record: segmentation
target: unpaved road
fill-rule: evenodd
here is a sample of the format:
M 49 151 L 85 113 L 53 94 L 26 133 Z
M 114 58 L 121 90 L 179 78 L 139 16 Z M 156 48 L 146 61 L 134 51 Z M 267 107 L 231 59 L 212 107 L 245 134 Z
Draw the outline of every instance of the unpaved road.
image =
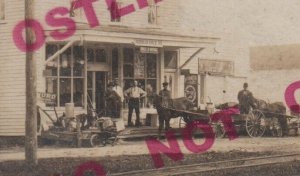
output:
M 72 157 L 76 158 L 85 157 L 111 157 L 123 155 L 138 155 L 149 154 L 149 151 L 144 141 L 128 141 L 124 142 L 121 142 L 114 146 L 109 146 L 98 148 L 71 148 L 67 146 L 58 148 L 54 146 L 45 147 L 38 149 L 38 158 L 43 159 L 49 158 L 68 157 Z M 260 152 L 269 151 L 279 153 L 283 153 L 300 152 L 300 137 L 271 138 L 256 138 L 243 137 L 230 141 L 226 138 L 222 139 L 216 139 L 216 140 L 213 146 L 209 151 L 224 152 L 234 151 L 247 152 Z M 9 149 L 0 151 L 0 162 L 5 161 L 24 160 L 24 156 L 25 156 L 23 148 L 13 148 Z M 178 139 L 181 151 L 185 154 L 191 154 L 191 152 L 186 149 L 181 139 Z M 201 144 L 203 141 L 203 139 L 197 139 L 197 143 Z M 166 139 L 162 141 L 168 146 Z

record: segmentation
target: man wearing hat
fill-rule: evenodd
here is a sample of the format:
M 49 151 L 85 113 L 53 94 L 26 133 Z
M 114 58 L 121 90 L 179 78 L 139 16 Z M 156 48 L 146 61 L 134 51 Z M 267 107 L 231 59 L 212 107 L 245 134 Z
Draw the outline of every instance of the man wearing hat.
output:
M 248 83 L 244 83 L 243 88 L 243 90 L 239 91 L 238 96 L 239 105 L 240 113 L 243 114 L 248 114 L 250 110 L 251 107 L 254 108 L 254 98 L 252 92 L 251 93 L 248 89 Z
M 163 83 L 163 88 L 159 93 L 159 94 L 162 98 L 162 105 L 163 107 L 167 107 L 169 106 L 169 102 L 171 99 L 171 92 L 167 89 L 168 87 L 168 83 L 166 82 Z

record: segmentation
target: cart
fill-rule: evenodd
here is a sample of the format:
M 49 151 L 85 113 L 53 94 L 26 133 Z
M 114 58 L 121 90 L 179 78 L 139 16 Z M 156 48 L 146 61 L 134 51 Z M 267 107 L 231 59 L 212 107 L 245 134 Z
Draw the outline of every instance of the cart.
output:
M 211 112 L 210 114 L 208 110 L 192 110 L 194 111 L 188 110 L 190 111 L 184 110 L 179 110 L 166 107 L 162 107 L 169 111 L 173 114 L 177 114 L 175 115 L 180 118 L 179 121 L 179 128 L 181 129 L 185 127 L 186 125 L 187 124 L 193 122 L 191 121 L 200 120 L 204 122 L 205 122 L 213 127 L 214 133 L 216 138 L 223 138 L 225 135 L 225 131 L 222 123 L 218 121 L 216 122 L 211 120 L 211 116 L 210 118 Z
M 287 121 L 286 124 L 285 130 L 290 131 L 290 130 L 294 130 L 296 135 L 298 134 L 298 130 L 300 122 L 300 116 L 294 116 L 276 113 L 272 112 L 255 109 L 250 111 L 248 115 L 246 115 L 245 127 L 247 132 L 250 137 L 260 137 L 264 135 L 267 129 L 268 130 L 269 130 L 274 137 L 282 137 L 284 128 L 280 122 L 283 119 Z
M 117 122 L 113 121 L 109 118 L 99 117 L 98 115 L 92 116 L 85 114 L 80 114 L 75 117 L 67 118 L 63 116 L 58 117 L 55 109 L 54 108 L 56 119 L 52 118 L 50 114 L 49 115 L 49 110 L 44 110 L 40 107 L 38 107 L 38 115 L 40 123 L 39 127 L 40 139 L 42 141 L 61 141 L 74 144 L 72 145 L 77 145 L 77 147 L 81 147 L 82 145 L 86 145 L 92 147 L 100 147 L 111 143 L 113 146 L 117 139 L 118 131 L 116 125 Z M 47 129 L 44 128 L 42 124 L 41 119 L 48 119 L 52 122 L 52 126 Z

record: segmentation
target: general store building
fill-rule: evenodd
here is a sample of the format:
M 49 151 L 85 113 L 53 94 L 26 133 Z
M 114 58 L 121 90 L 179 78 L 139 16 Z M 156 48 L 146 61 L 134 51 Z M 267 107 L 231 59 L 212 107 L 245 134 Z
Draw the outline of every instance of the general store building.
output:
M 181 0 L 165 0 L 157 4 L 149 0 L 149 7 L 139 10 L 136 1 L 130 0 L 124 0 L 118 1 L 119 6 L 123 7 L 129 4 L 133 4 L 137 10 L 133 13 L 116 20 L 112 18 L 105 1 L 98 1 L 93 4 L 101 25 L 95 28 L 89 28 L 83 10 L 75 10 L 72 18 L 76 21 L 77 27 L 76 34 L 63 41 L 56 41 L 48 35 L 55 29 L 49 27 L 44 20 L 47 12 L 57 6 L 70 7 L 69 1 L 48 0 L 36 1 L 35 15 L 46 30 L 46 44 L 37 51 L 38 65 L 38 72 L 37 93 L 50 93 L 56 95 L 56 108 L 60 114 L 65 111 L 65 103 L 74 103 L 76 114 L 87 112 L 89 105 L 93 105 L 98 111 L 105 109 L 104 93 L 107 83 L 115 78 L 119 78 L 121 86 L 125 89 L 129 87 L 133 80 L 138 80 L 140 87 L 147 91 L 148 95 L 141 103 L 142 110 L 142 117 L 145 118 L 146 113 L 155 111 L 151 103 L 151 95 L 159 91 L 163 82 L 168 82 L 173 97 L 188 96 L 198 106 L 205 104 L 207 100 L 207 88 L 205 84 L 207 80 L 208 72 L 220 74 L 223 80 L 229 79 L 223 75 L 233 75 L 234 65 L 232 61 L 217 61 L 206 59 L 199 61 L 198 55 L 204 52 L 209 56 L 219 38 L 209 34 L 200 35 L 186 32 L 180 21 L 181 11 Z M 24 135 L 25 121 L 25 54 L 17 49 L 12 40 L 11 32 L 15 24 L 24 19 L 24 2 L 17 0 L 1 0 L 1 22 L 0 69 L 1 74 L 0 83 L 0 136 L 13 136 Z M 127 106 L 124 102 L 123 117 L 125 121 L 127 117 Z M 49 104 L 40 102 L 44 108 L 52 108 Z M 190 89 L 184 89 L 190 85 Z

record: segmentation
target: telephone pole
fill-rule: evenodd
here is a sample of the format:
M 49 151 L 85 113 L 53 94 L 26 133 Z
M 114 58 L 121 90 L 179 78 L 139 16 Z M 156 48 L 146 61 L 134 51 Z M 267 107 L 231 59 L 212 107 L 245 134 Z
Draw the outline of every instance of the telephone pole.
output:
M 36 64 L 35 52 L 27 50 L 26 52 L 26 104 L 25 137 L 25 161 L 28 168 L 33 168 L 38 165 L 37 154 L 37 98 L 36 85 L 37 81 Z M 25 0 L 25 20 L 34 19 L 34 0 Z M 29 45 L 35 42 L 35 35 L 29 24 L 28 25 L 26 21 L 26 37 L 27 49 Z

